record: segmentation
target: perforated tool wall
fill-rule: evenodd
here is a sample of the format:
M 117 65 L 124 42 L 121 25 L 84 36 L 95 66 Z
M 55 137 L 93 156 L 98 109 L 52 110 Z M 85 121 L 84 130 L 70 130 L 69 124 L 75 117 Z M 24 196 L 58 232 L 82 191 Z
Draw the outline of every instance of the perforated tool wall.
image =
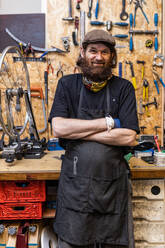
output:
M 80 17 L 85 10 L 85 32 L 86 32 L 95 28 L 107 29 L 106 22 L 112 21 L 111 31 L 112 35 L 129 36 L 126 38 L 116 38 L 118 61 L 117 67 L 114 71 L 115 75 L 119 75 L 119 69 L 122 76 L 126 78 L 132 82 L 131 64 L 128 63 L 131 62 L 132 64 L 136 81 L 136 91 L 138 115 L 140 127 L 144 127 L 144 134 L 156 134 L 156 128 L 159 139 L 159 143 L 163 138 L 163 128 L 162 124 L 163 114 L 163 96 L 164 88 L 160 82 L 158 82 L 158 90 L 154 84 L 153 69 L 153 63 L 157 63 L 154 68 L 160 77 L 162 77 L 162 66 L 156 66 L 164 62 L 159 56 L 155 57 L 153 56 L 162 54 L 162 21 L 163 1 L 159 0 L 149 1 L 139 1 L 142 5 L 145 16 L 143 14 L 140 8 L 137 9 L 136 16 L 136 24 L 134 28 L 134 20 L 135 2 L 126 0 L 126 6 L 125 10 L 128 14 L 128 19 L 124 21 L 120 19 L 120 17 L 122 10 L 122 1 L 108 1 L 104 0 L 99 2 L 99 10 L 97 20 L 95 14 L 97 1 L 93 0 L 93 3 L 91 13 L 91 18 L 88 18 L 89 7 L 88 6 L 88 1 L 84 1 L 80 2 L 80 10 L 76 9 L 77 0 L 72 1 L 72 17 L 79 16 L 78 39 L 78 43 L 81 44 L 81 32 L 82 30 Z M 54 95 L 54 90 L 57 84 L 58 78 L 56 74 L 60 60 L 63 65 L 64 74 L 73 73 L 74 71 L 75 62 L 79 53 L 79 46 L 74 46 L 72 38 L 72 33 L 75 29 L 74 21 L 72 22 L 62 20 L 62 18 L 68 17 L 68 0 L 65 0 L 63 6 L 60 1 L 48 1 L 48 14 L 47 18 L 48 30 L 48 46 L 54 45 L 63 48 L 62 37 L 68 37 L 70 44 L 70 52 L 64 56 L 56 55 L 51 58 L 52 64 L 54 66 L 55 70 L 54 76 L 50 76 L 49 85 L 50 89 L 49 93 L 50 99 L 50 103 Z M 99 26 L 95 26 L 91 25 L 91 21 L 97 21 L 104 22 L 105 25 Z M 118 26 L 113 24 L 117 22 L 124 22 L 128 23 L 128 26 Z M 130 33 L 130 30 L 138 30 L 145 34 Z M 133 23 L 131 29 L 130 20 L 130 14 L 133 14 Z M 148 87 L 144 87 L 144 80 L 148 81 Z M 158 47 L 157 49 L 155 42 L 157 36 L 158 40 Z M 158 20 L 158 24 L 156 24 L 156 15 L 157 13 Z M 153 31 L 153 34 L 148 34 L 149 31 Z M 145 73 L 142 75 L 143 68 Z M 154 32 L 158 30 L 158 34 Z

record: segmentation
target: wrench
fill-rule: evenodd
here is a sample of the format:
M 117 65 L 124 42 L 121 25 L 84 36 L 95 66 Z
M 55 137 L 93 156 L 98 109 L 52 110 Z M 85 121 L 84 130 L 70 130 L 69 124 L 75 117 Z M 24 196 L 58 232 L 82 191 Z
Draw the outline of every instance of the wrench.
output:
M 125 10 L 126 0 L 122 0 L 122 11 L 120 15 L 120 19 L 124 21 L 128 19 L 128 14 Z

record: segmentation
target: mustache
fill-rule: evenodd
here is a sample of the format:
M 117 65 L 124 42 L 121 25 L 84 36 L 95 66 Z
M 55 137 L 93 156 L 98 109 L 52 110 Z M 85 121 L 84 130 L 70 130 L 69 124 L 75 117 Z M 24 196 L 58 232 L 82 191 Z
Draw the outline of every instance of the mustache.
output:
M 94 61 L 91 62 L 93 63 L 102 64 L 106 64 L 104 63 L 106 62 L 102 61 L 98 60 L 100 61 L 96 60 Z
M 109 62 L 109 63 L 106 67 L 102 67 L 102 68 L 96 66 L 94 67 L 89 66 L 89 65 L 85 58 L 79 57 L 77 61 L 77 64 L 80 68 L 84 76 L 89 80 L 96 82 L 101 82 L 107 79 L 111 74 L 112 73 L 111 62 Z M 98 63 L 103 64 L 103 62 L 102 61 L 98 61 Z

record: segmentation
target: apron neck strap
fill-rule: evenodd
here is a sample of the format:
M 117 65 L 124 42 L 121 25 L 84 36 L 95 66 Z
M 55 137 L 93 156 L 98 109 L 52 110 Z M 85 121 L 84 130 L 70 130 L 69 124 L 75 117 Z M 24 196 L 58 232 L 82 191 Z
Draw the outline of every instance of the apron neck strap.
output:
M 110 113 L 110 109 L 111 97 L 109 90 L 109 82 L 106 87 L 106 94 L 107 108 L 107 115 L 111 114 Z M 77 116 L 78 118 L 81 111 L 81 109 L 83 97 L 84 87 L 86 87 L 82 84 L 80 91 L 80 95 L 79 100 L 78 111 Z

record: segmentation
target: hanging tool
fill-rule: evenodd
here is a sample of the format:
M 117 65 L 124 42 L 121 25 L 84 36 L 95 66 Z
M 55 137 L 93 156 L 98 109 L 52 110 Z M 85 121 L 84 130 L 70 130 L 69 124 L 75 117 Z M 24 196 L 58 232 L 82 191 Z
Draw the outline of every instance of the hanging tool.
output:
M 155 134 L 154 138 L 157 148 L 158 152 L 161 152 L 160 148 L 157 137 Z
M 89 9 L 87 14 L 88 18 L 91 18 L 92 14 L 91 14 L 93 2 L 93 0 L 88 0 L 88 5 Z
M 122 62 L 119 62 L 119 77 L 122 77 Z
M 133 33 L 130 33 L 130 37 L 129 46 L 129 50 L 132 51 L 133 51 Z M 129 17 L 130 29 L 131 32 L 133 29 L 133 14 L 131 13 Z
M 120 15 L 120 19 L 124 21 L 128 19 L 128 13 L 126 11 L 126 0 L 122 0 L 122 11 Z
M 44 56 L 48 54 L 48 51 L 44 52 L 39 58 L 43 58 Z
M 143 81 L 143 100 L 148 102 L 148 97 L 149 99 L 148 94 L 148 90 L 149 84 L 147 80 L 145 78 Z
M 119 39 L 123 39 L 128 38 L 128 35 L 124 34 L 115 34 L 117 35 L 113 35 L 112 37 L 119 38 Z
M 71 22 L 75 19 L 72 17 L 72 0 L 68 0 L 68 10 L 69 16 L 65 18 L 62 18 L 62 20 Z
M 162 127 L 155 125 L 157 126 L 154 126 L 156 136 L 158 137 L 158 131 L 157 130 Z
M 47 129 L 47 119 L 45 105 L 44 97 L 42 88 L 40 87 L 31 87 L 31 97 L 40 98 L 42 102 L 42 107 L 44 119 L 44 128 L 37 131 L 40 133 L 42 133 L 46 131 Z M 46 100 L 46 95 L 45 98 Z M 48 95 L 47 98 L 48 100 Z
M 152 73 L 153 71 L 154 83 L 157 90 L 157 93 L 160 94 L 159 89 L 158 82 L 160 82 L 165 89 L 165 84 L 162 79 L 161 76 L 160 78 L 156 70 L 156 69 L 153 68 Z
M 152 65 L 154 66 L 163 67 L 165 58 L 162 54 L 155 54 L 153 60 L 153 64 Z
M 136 14 L 138 7 L 140 9 L 148 24 L 149 24 L 149 21 L 144 11 L 141 2 L 140 4 L 140 0 L 135 0 L 135 5 L 134 18 L 134 28 L 136 25 Z
M 99 0 L 97 0 L 96 4 L 95 13 L 95 18 L 97 19 L 98 18 L 99 8 Z
M 139 119 L 140 121 L 143 114 L 144 114 L 143 109 L 143 102 L 142 98 L 140 98 L 138 104 L 139 107 L 138 108 Z
M 93 25 L 100 26 L 105 25 L 108 32 L 109 31 L 111 30 L 113 25 L 119 26 L 122 27 L 128 26 L 128 23 L 124 22 L 113 22 L 109 20 L 105 22 L 99 21 L 91 21 L 90 24 Z
M 54 69 L 51 63 L 51 61 L 52 60 L 48 59 L 47 64 L 47 70 L 46 70 L 48 74 L 49 74 L 51 70 L 52 75 L 54 73 Z
M 137 60 L 137 64 L 142 64 L 142 82 L 144 78 L 144 67 L 145 61 L 143 61 Z
M 63 63 L 62 65 L 60 61 L 59 64 L 58 70 L 56 74 L 56 75 L 58 78 L 60 73 L 61 73 L 61 77 L 63 77 L 64 74 L 62 69 L 63 65 Z
M 24 50 L 23 45 L 20 41 L 19 43 L 19 47 L 23 56 L 24 53 Z
M 31 42 L 28 42 L 24 50 L 23 51 L 26 56 L 29 56 L 27 55 L 32 54 L 35 58 L 35 53 L 33 47 L 32 49 L 32 45 Z
M 153 44 L 153 41 L 151 39 L 147 39 L 145 43 L 146 48 L 152 48 Z
M 144 129 L 146 129 L 146 126 L 140 126 L 140 131 L 141 129 L 142 134 L 144 134 Z
M 77 46 L 79 45 L 78 40 L 78 33 L 79 21 L 79 17 L 77 16 L 75 16 L 75 24 L 74 22 L 75 26 L 75 31 L 72 32 L 72 37 L 73 43 L 76 47 Z
M 82 45 L 82 41 L 84 40 L 85 34 L 85 11 L 80 11 L 80 45 Z
M 76 9 L 78 9 L 79 11 L 80 7 L 80 2 L 81 4 L 82 0 L 77 0 Z
M 154 23 L 157 33 L 155 33 L 154 46 L 156 52 L 158 49 L 158 13 L 155 13 L 154 16 Z
M 156 110 L 158 108 L 158 104 L 155 97 L 154 96 L 154 101 L 153 102 L 149 102 L 145 104 L 143 104 L 144 109 L 146 106 L 152 105 L 155 105 Z
M 62 37 L 61 40 L 62 38 L 63 45 L 66 51 L 69 52 L 70 46 L 69 37 Z
M 132 76 L 132 83 L 136 91 L 137 88 L 136 81 L 136 80 L 133 67 L 133 63 L 130 61 L 126 61 L 126 63 L 130 65 L 131 72 Z
M 143 81 L 143 101 L 149 102 L 148 101 L 149 97 L 148 92 L 149 84 L 147 80 L 145 78 Z M 145 109 L 147 113 L 148 116 L 148 105 L 145 105 Z
M 48 120 L 48 111 L 49 107 L 48 100 L 48 76 L 51 69 L 52 74 L 54 73 L 54 69 L 52 65 L 51 66 L 51 62 L 49 58 L 48 60 L 47 64 L 47 68 L 44 72 L 44 80 L 45 92 L 45 96 L 46 112 L 46 116 Z M 47 125 L 47 140 L 49 140 L 49 128 Z

